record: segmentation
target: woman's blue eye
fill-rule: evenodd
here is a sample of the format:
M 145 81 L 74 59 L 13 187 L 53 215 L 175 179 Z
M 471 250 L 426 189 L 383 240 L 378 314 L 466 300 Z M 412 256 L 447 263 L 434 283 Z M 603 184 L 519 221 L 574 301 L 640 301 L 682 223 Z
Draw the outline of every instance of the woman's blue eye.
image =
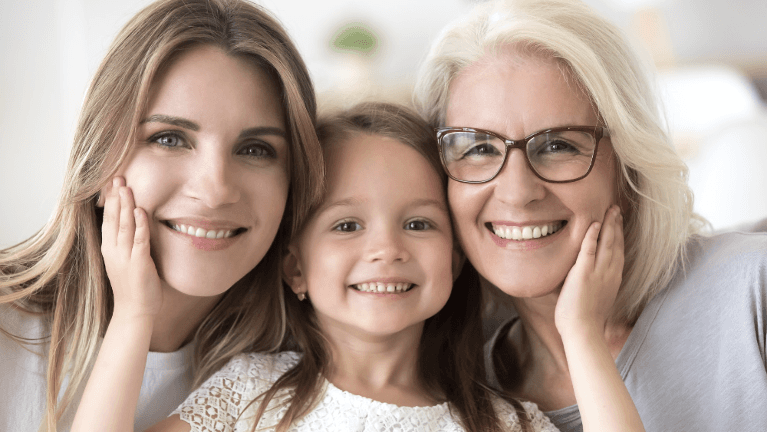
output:
M 178 135 L 170 133 L 166 133 L 161 135 L 156 135 L 150 138 L 149 141 L 157 144 L 162 147 L 173 148 L 182 146 L 183 143 L 181 138 Z
M 413 220 L 415 221 L 410 221 L 405 224 L 405 229 L 408 230 L 413 230 L 420 231 L 429 229 L 433 226 L 429 222 L 422 220 Z
M 260 158 L 275 158 L 277 155 L 275 150 L 270 146 L 266 144 L 256 144 L 243 147 L 238 153 L 249 157 Z
M 362 227 L 359 223 L 351 221 L 346 221 L 338 224 L 333 228 L 335 231 L 348 232 L 352 232 L 357 231 L 362 229 Z

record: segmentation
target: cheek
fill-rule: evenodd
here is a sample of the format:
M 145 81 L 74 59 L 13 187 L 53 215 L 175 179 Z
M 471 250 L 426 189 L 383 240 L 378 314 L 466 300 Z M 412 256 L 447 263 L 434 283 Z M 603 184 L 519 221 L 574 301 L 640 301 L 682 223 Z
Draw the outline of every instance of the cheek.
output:
M 155 158 L 143 157 L 139 154 L 126 162 L 116 174 L 125 178 L 126 184 L 132 190 L 136 206 L 145 210 L 151 219 L 156 208 L 171 192 L 175 186 L 175 179 L 179 177 L 180 168 L 174 164 L 169 164 L 162 160 Z
M 279 225 L 283 215 L 287 201 L 289 189 L 289 178 L 285 169 L 276 168 L 265 172 L 249 173 L 242 178 L 243 190 L 248 196 L 248 202 L 251 202 L 257 212 L 262 215 L 263 222 L 272 225 Z
M 452 216 L 455 232 L 457 236 L 456 240 L 464 251 L 471 248 L 471 242 L 478 237 L 476 230 L 479 229 L 476 225 L 481 210 L 486 200 L 482 193 L 482 189 L 474 185 L 469 185 L 456 182 L 450 181 L 448 188 L 448 201 Z

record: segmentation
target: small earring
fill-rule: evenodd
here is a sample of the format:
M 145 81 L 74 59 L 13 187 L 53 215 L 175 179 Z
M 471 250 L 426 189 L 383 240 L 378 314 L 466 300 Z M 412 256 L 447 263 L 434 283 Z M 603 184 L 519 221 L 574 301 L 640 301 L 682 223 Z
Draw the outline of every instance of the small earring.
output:
M 307 297 L 305 292 L 301 292 L 297 294 L 297 297 L 299 301 L 304 301 Z

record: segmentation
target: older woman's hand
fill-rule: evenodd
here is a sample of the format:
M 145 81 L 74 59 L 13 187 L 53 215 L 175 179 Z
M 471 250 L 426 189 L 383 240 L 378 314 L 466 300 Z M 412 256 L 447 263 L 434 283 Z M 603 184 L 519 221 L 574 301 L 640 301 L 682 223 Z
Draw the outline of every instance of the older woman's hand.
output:
M 588 332 L 595 331 L 602 335 L 621 282 L 624 259 L 623 219 L 618 206 L 613 206 L 607 211 L 602 225 L 595 221 L 588 229 L 575 264 L 566 277 L 555 310 L 555 323 L 559 332 L 563 337 L 572 332 Z

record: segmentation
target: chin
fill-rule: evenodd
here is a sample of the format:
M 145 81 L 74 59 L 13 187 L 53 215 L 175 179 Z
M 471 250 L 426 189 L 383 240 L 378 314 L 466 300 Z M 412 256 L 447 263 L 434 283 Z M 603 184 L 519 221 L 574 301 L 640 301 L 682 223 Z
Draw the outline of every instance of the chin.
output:
M 174 290 L 186 295 L 196 297 L 210 297 L 222 294 L 232 287 L 236 281 L 229 283 L 223 278 L 216 280 L 209 280 L 211 275 L 202 275 L 191 273 L 181 275 L 173 274 L 161 274 L 160 276 L 163 282 Z
M 569 269 L 562 271 L 548 269 L 531 271 L 531 269 L 540 269 L 540 267 L 530 266 L 524 266 L 521 268 L 513 268 L 510 266 L 505 268 L 503 273 L 489 271 L 487 274 L 479 273 L 486 279 L 500 290 L 509 296 L 521 298 L 535 298 L 551 294 L 559 291 L 568 273 Z

